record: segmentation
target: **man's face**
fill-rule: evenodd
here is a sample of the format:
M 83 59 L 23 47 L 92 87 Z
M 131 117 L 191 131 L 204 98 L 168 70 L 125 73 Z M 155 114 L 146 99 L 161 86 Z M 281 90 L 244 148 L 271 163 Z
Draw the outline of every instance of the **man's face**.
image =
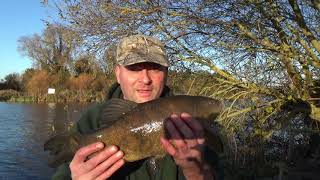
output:
M 158 64 L 146 62 L 142 63 L 139 63 L 127 66 L 122 66 L 120 65 L 116 66 L 115 71 L 118 83 L 120 84 L 122 91 L 124 95 L 124 99 L 130 100 L 135 102 L 140 103 L 146 102 L 154 99 L 159 98 L 165 85 L 167 76 L 167 68 Z

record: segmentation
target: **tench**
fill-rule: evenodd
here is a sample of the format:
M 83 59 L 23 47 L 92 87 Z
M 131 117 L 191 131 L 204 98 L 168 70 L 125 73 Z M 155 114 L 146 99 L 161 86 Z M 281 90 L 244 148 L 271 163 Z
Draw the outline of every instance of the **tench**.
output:
M 162 98 L 139 104 L 131 101 L 115 98 L 107 101 L 102 112 L 102 128 L 89 134 L 82 134 L 71 131 L 63 134 L 57 135 L 48 140 L 44 145 L 44 151 L 49 150 L 53 157 L 49 162 L 49 166 L 56 167 L 64 162 L 71 161 L 76 151 L 80 148 L 84 146 L 98 141 L 103 142 L 106 146 L 115 145 L 119 147 L 125 154 L 124 159 L 128 162 L 140 160 L 149 157 L 159 157 L 166 154 L 160 143 L 160 136 L 168 136 L 163 127 L 167 117 L 174 113 L 178 114 L 185 112 L 190 114 L 202 124 L 205 130 L 205 137 L 207 144 L 217 151 L 221 151 L 222 147 L 220 139 L 213 133 L 209 132 L 210 127 L 214 120 L 222 110 L 223 106 L 220 101 L 208 97 L 180 95 L 170 97 Z

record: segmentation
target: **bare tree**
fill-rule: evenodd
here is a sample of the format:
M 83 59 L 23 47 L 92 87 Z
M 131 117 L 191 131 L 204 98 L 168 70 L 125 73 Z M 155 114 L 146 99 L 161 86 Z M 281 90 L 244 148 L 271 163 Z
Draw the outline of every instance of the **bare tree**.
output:
M 77 53 L 77 48 L 80 46 L 79 41 L 79 37 L 72 31 L 62 26 L 58 25 L 51 25 L 49 24 L 45 30 L 42 35 L 35 34 L 32 36 L 27 36 L 21 37 L 18 41 L 19 45 L 18 50 L 25 55 L 29 57 L 33 60 L 35 66 L 41 69 L 47 70 L 49 72 L 56 73 L 60 71 L 68 71 L 72 62 L 74 58 L 75 53 Z
M 88 46 L 98 51 L 105 49 L 120 37 L 132 34 L 140 33 L 158 36 L 166 43 L 173 64 L 200 69 L 206 69 L 219 75 L 214 79 L 219 82 L 213 88 L 212 96 L 220 96 L 231 100 L 250 99 L 255 106 L 246 107 L 240 110 L 231 105 L 225 117 L 231 117 L 242 112 L 246 113 L 258 109 L 268 109 L 273 108 L 273 112 L 280 110 L 289 101 L 301 100 L 307 102 L 311 105 L 310 117 L 319 121 L 320 117 L 316 114 L 320 109 L 315 107 L 310 92 L 315 88 L 314 81 L 318 78 L 320 65 L 319 54 L 320 50 L 319 35 L 319 9 L 316 1 L 273 1 L 269 0 L 241 1 L 204 1 L 200 0 L 172 2 L 162 1 L 131 1 L 65 0 L 63 1 L 55 2 L 61 16 L 70 26 L 84 37 Z M 260 98 L 266 96 L 271 98 Z

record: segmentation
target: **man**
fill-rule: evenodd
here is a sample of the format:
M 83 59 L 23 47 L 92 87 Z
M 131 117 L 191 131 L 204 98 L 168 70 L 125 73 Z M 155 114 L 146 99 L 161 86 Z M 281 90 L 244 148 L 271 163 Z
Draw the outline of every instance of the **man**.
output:
M 122 179 L 214 179 L 216 175 L 213 165 L 207 162 L 205 158 L 206 149 L 201 125 L 186 112 L 181 114 L 173 114 L 169 117 L 165 127 L 170 135 L 178 138 L 171 141 L 162 136 L 159 140 L 168 155 L 162 159 L 158 160 L 151 159 L 133 163 L 125 163 L 123 158 L 125 154 L 115 146 L 104 147 L 103 143 L 99 142 L 83 147 L 77 151 L 69 166 L 72 179 L 108 179 L 106 178 Z M 116 58 L 117 64 L 115 68 L 115 73 L 118 83 L 110 90 L 108 98 L 121 98 L 139 103 L 146 102 L 160 97 L 169 96 L 170 92 L 169 88 L 165 86 L 167 77 L 169 63 L 165 53 L 164 45 L 158 40 L 149 36 L 139 35 L 134 35 L 121 40 L 117 47 L 116 54 Z M 90 110 L 84 114 L 77 124 L 76 130 L 82 133 L 87 133 L 98 128 L 101 119 L 100 115 L 103 108 L 103 104 Z M 63 175 L 63 167 L 61 167 L 57 174 L 53 178 L 67 178 Z M 188 136 L 188 140 L 183 138 Z

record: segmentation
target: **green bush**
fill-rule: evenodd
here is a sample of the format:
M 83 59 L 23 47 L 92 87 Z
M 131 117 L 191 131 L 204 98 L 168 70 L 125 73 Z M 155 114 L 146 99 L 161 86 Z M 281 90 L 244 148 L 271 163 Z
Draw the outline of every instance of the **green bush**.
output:
M 7 101 L 14 97 L 18 97 L 20 94 L 18 91 L 10 89 L 6 90 L 0 90 L 0 101 Z

